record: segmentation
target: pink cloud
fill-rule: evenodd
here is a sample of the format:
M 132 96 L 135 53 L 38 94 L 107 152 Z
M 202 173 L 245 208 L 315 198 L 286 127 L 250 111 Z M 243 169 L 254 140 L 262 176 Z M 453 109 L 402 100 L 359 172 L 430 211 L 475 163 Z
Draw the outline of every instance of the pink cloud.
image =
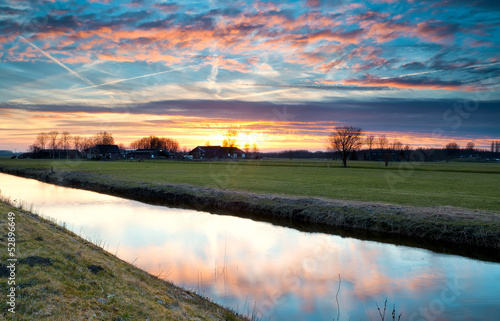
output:
M 425 22 L 418 23 L 417 26 L 416 34 L 421 38 L 435 42 L 450 42 L 454 40 L 455 34 L 458 30 L 458 26 L 437 21 L 423 21 Z
M 134 58 L 125 56 L 122 56 L 114 54 L 97 54 L 97 56 L 99 59 L 112 61 L 121 62 L 134 62 L 135 60 Z
M 172 13 L 177 11 L 180 7 L 179 5 L 172 3 L 156 3 L 152 6 L 166 13 Z
M 270 2 L 257 1 L 254 5 L 254 7 L 257 11 L 262 12 L 276 11 L 278 12 L 282 10 L 275 4 L 276 3 Z
M 306 6 L 311 7 L 319 7 L 321 4 L 319 0 L 307 0 L 306 2 Z
M 342 60 L 338 59 L 340 60 L 331 61 L 323 64 L 318 67 L 317 70 L 323 72 L 323 73 L 327 73 L 329 72 L 336 67 L 342 65 L 344 62 L 344 60 Z

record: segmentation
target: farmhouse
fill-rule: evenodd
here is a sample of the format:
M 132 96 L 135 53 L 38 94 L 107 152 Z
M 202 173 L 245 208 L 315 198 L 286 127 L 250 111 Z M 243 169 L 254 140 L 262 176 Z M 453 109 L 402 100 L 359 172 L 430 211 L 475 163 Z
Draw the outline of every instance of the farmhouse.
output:
M 193 156 L 193 159 L 241 159 L 246 157 L 245 153 L 237 147 L 232 147 L 210 146 L 198 146 L 188 153 Z
M 116 145 L 94 145 L 96 146 L 86 149 L 85 151 L 88 159 L 109 160 L 116 160 L 120 158 L 121 154 L 119 147 Z

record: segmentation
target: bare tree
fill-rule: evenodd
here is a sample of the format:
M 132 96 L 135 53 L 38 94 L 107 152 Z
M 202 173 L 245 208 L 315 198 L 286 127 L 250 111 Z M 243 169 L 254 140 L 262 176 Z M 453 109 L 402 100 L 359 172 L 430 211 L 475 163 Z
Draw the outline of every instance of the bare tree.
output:
M 248 155 L 249 155 L 250 151 L 250 145 L 249 143 L 245 143 L 244 148 L 245 154 Z
M 119 143 L 121 144 L 118 144 L 118 146 L 120 150 L 123 154 L 124 151 L 125 153 L 126 147 L 123 143 Z
M 378 138 L 378 142 L 377 142 L 380 149 L 383 150 L 387 149 L 389 143 L 388 140 L 385 135 L 382 135 L 382 136 Z
M 95 145 L 113 145 L 114 143 L 114 139 L 111 133 L 101 131 L 95 135 L 94 141 Z
M 69 132 L 67 131 L 63 131 L 65 132 L 62 132 L 60 140 L 61 144 L 60 144 L 63 149 L 66 150 L 71 146 L 71 142 L 72 138 Z
M 230 129 L 224 134 L 223 147 L 236 147 L 236 143 L 238 135 L 238 132 L 235 130 Z
M 49 140 L 49 137 L 47 133 L 43 132 L 41 132 L 36 136 L 34 146 L 38 147 L 40 149 L 45 149 L 47 144 Z
M 408 160 L 409 160 L 411 153 L 411 147 L 407 144 L 406 146 L 405 144 L 404 150 L 404 154 L 403 154 L 405 159 Z
M 446 147 L 447 150 L 457 150 L 459 149 L 459 145 L 458 144 L 454 142 L 451 142 L 447 144 Z
M 371 155 L 372 149 L 374 145 L 376 137 L 373 135 L 368 135 L 366 138 L 365 142 L 368 147 L 369 153 L 368 159 L 371 160 Z
M 402 151 L 403 149 L 403 143 L 399 141 L 394 140 L 392 144 L 392 146 L 391 146 L 393 151 Z
M 459 149 L 459 145 L 455 142 L 451 142 L 446 145 L 446 152 L 450 158 L 454 158 L 457 153 L 458 153 Z
M 473 142 L 468 142 L 466 146 L 466 149 L 471 152 L 474 151 L 475 145 L 475 143 Z
M 28 147 L 28 152 L 31 153 L 35 154 L 39 152 L 40 151 L 40 147 L 38 145 L 34 144 L 33 144 Z
M 259 151 L 260 153 L 257 143 L 253 143 L 252 153 L 254 158 L 259 158 Z
M 495 141 L 492 141 L 491 146 L 491 152 L 495 152 Z
M 335 129 L 328 138 L 328 149 L 331 150 L 340 152 L 344 167 L 347 167 L 347 159 L 350 154 L 355 151 L 362 146 L 362 137 L 363 129 L 351 126 L 337 126 Z
M 58 146 L 59 142 L 58 140 L 59 132 L 57 131 L 51 131 L 48 133 L 49 145 L 52 150 L 52 157 L 54 160 L 55 156 L 55 150 Z
M 77 135 L 75 135 L 72 137 L 73 143 L 73 145 L 76 150 L 79 151 L 81 150 L 83 141 L 82 137 Z
M 495 148 L 495 152 L 498 152 L 496 153 L 500 152 L 500 141 L 496 141 Z
M 179 150 L 180 146 L 177 140 L 175 140 L 171 138 L 162 138 L 164 142 L 165 146 L 165 150 L 166 150 L 172 153 L 176 153 Z
M 134 142 L 130 143 L 130 148 L 135 149 L 139 149 L 140 147 L 139 148 L 141 141 L 142 140 L 135 140 L 137 141 L 132 141 Z
M 375 142 L 376 137 L 373 135 L 368 135 L 365 140 L 365 142 L 369 149 L 370 150 L 372 149 Z
M 84 151 L 85 151 L 90 148 L 94 146 L 95 146 L 95 142 L 93 137 L 86 137 L 81 139 L 81 150 Z

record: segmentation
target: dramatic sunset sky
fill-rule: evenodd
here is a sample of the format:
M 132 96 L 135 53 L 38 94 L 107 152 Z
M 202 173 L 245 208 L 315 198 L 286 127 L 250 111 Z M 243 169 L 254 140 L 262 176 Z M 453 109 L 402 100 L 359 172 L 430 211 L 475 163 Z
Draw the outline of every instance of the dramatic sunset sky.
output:
M 183 147 L 191 148 L 209 141 L 213 146 L 221 143 L 223 133 L 230 128 L 240 131 L 239 145 L 257 142 L 262 151 L 293 149 L 325 150 L 327 135 L 338 125 L 355 125 L 374 135 L 386 134 L 390 140 L 397 139 L 414 146 L 441 147 L 453 140 L 462 146 L 473 140 L 477 147 L 489 148 L 491 140 L 500 138 L 500 0 L 401 0 L 356 1 L 338 0 L 263 1 L 188 1 L 112 0 L 68 1 L 0 0 L 0 149 L 26 150 L 38 132 L 56 130 L 84 136 L 106 131 L 113 133 L 116 142 L 127 144 L 140 137 L 152 135 L 176 138 Z

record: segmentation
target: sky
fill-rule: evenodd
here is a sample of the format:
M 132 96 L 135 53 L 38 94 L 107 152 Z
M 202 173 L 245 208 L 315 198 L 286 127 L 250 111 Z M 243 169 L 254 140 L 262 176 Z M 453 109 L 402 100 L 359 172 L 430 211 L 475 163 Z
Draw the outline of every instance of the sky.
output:
M 500 139 L 500 2 L 484 0 L 385 0 L 363 1 L 329 0 L 274 1 L 204 1 L 94 0 L 84 1 L 0 0 L 0 149 L 26 150 L 38 133 L 54 130 L 67 131 L 75 135 L 90 136 L 100 131 L 111 131 L 117 143 L 127 144 L 144 136 L 154 135 L 173 138 L 188 149 L 205 144 L 220 145 L 227 129 L 239 131 L 238 145 L 257 143 L 262 152 L 290 149 L 326 150 L 326 139 L 336 126 L 356 126 L 375 136 L 386 135 L 390 141 L 399 140 L 413 147 L 443 147 L 452 140 L 463 147 L 471 140 L 480 148 L 489 148 L 491 141 Z

